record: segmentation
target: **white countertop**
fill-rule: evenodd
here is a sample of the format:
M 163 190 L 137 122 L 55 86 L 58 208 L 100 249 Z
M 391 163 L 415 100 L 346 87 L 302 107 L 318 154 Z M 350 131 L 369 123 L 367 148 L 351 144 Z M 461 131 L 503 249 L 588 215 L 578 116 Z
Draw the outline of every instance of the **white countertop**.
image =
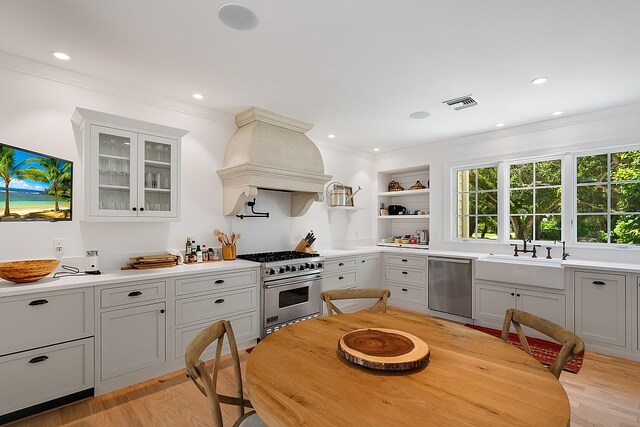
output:
M 437 256 L 472 259 L 480 259 L 489 255 L 485 253 L 448 251 L 414 248 L 391 247 L 381 246 L 364 246 L 354 248 L 346 249 L 318 250 L 319 254 L 327 258 L 357 255 L 372 253 L 399 253 L 423 256 Z
M 220 272 L 245 268 L 259 267 L 259 263 L 237 259 L 233 261 L 223 261 L 194 264 L 186 264 L 170 267 L 142 270 L 125 270 L 96 275 L 79 275 L 56 278 L 52 275 L 33 283 L 17 284 L 0 279 L 0 297 L 19 295 L 41 292 L 52 291 L 125 282 L 182 276 L 201 273 Z
M 620 263 L 598 261 L 576 260 L 568 259 L 562 262 L 562 266 L 569 268 L 595 269 L 600 270 L 606 270 L 623 272 L 640 273 L 640 264 Z

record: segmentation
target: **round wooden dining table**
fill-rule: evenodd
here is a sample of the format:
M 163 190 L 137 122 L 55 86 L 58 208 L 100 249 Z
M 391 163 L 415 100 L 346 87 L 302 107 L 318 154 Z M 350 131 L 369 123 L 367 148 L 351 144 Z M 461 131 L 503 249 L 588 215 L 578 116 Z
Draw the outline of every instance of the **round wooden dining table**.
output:
M 328 316 L 291 325 L 268 336 L 257 345 L 251 353 L 246 368 L 246 373 L 251 402 L 262 419 L 270 426 L 401 426 L 500 426 L 568 426 L 570 419 L 570 404 L 561 383 L 541 364 L 523 351 L 492 336 L 453 322 L 413 312 L 395 309 L 385 314 L 364 312 Z M 337 348 L 340 337 L 349 332 L 365 328 L 386 328 L 407 332 L 425 341 L 431 350 L 429 362 L 420 368 L 404 371 L 386 371 L 367 368 L 347 361 L 339 355 Z

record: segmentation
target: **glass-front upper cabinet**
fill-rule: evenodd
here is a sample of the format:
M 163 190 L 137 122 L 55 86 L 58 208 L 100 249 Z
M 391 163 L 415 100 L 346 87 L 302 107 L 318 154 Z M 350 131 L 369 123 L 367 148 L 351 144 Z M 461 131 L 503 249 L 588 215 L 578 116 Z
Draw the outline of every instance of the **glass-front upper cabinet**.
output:
M 77 108 L 72 121 L 80 127 L 82 162 L 82 182 L 84 199 L 80 205 L 80 218 L 90 221 L 173 220 L 179 220 L 179 195 L 180 139 L 187 131 L 120 117 L 84 109 Z

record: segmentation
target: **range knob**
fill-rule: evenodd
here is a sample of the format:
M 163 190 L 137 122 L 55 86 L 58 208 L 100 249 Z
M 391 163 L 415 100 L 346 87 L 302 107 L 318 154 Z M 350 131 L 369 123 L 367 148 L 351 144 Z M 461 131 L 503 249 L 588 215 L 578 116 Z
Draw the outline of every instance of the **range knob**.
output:
M 305 265 L 300 264 L 302 265 L 299 266 L 299 270 L 301 271 L 305 269 Z
M 311 264 L 309 263 L 305 263 L 305 266 L 307 269 L 312 268 Z
M 295 266 L 291 266 L 291 271 L 294 272 L 296 271 L 296 267 Z
M 286 272 L 291 271 L 291 266 L 287 265 L 285 268 L 285 270 L 288 271 Z
M 315 267 L 316 266 L 312 263 L 310 263 L 309 265 L 308 263 L 308 268 L 310 269 L 314 269 Z
M 318 262 L 320 263 L 317 263 L 317 268 L 322 268 L 322 263 Z
M 285 272 L 285 269 L 282 267 L 279 268 L 279 273 L 282 274 Z
M 274 269 L 270 269 L 268 273 L 268 274 L 273 275 L 275 274 L 275 270 Z

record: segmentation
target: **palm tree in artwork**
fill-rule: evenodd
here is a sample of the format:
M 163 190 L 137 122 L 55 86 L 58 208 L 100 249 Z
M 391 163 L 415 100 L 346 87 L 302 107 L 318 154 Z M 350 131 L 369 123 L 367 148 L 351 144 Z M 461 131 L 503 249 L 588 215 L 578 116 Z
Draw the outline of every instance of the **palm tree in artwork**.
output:
M 5 189 L 5 203 L 4 216 L 10 216 L 9 187 L 11 180 L 15 178 L 24 178 L 24 174 L 21 168 L 24 164 L 24 161 L 17 164 L 16 165 L 14 149 L 6 146 L 0 146 L 0 178 L 3 180 Z
M 54 210 L 59 212 L 59 198 L 69 195 L 69 183 L 71 179 L 71 163 L 48 157 L 34 157 L 24 161 L 24 163 L 37 163 L 41 168 L 32 167 L 24 169 L 23 172 L 24 176 L 32 180 L 51 184 L 46 193 L 54 196 L 55 205 Z

